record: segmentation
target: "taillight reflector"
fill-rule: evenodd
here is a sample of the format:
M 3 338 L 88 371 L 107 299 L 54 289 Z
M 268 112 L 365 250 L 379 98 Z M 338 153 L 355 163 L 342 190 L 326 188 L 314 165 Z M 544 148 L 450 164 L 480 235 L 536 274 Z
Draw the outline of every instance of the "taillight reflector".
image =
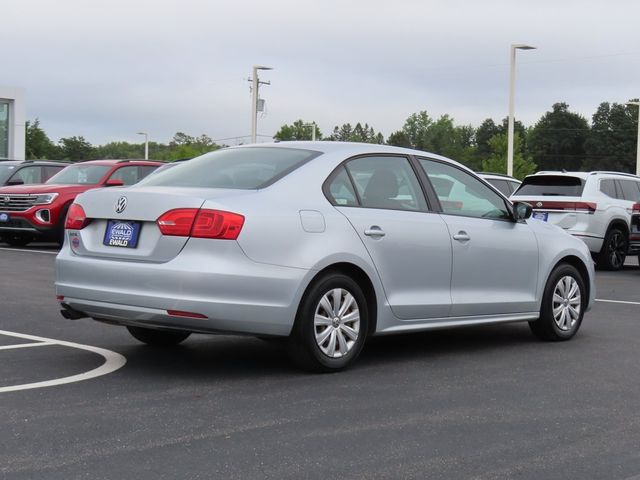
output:
M 237 239 L 244 223 L 244 216 L 235 213 L 223 211 L 207 209 L 175 209 L 167 212 L 157 219 L 157 225 L 163 235 L 174 236 L 188 236 L 196 238 L 226 239 L 233 240 Z
M 65 224 L 65 229 L 80 230 L 87 226 L 91 221 L 87 218 L 85 213 L 83 209 L 79 204 L 74 203 L 68 208 Z
M 207 319 L 208 317 L 204 315 L 198 313 L 182 311 L 174 310 L 167 310 L 168 315 L 178 317 L 192 318 L 203 319 Z
M 597 204 L 592 202 L 581 202 L 559 201 L 533 201 L 523 200 L 523 201 L 531 204 L 534 209 L 547 210 L 569 211 L 573 211 L 591 213 L 595 212 L 597 208 Z

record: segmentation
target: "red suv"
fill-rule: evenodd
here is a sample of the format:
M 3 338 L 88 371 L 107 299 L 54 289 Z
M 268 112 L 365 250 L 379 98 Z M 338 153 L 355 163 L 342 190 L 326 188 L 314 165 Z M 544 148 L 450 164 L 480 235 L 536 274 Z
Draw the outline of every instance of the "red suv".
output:
M 77 195 L 91 189 L 103 187 L 133 185 L 163 164 L 162 162 L 138 160 L 96 160 L 82 162 L 70 165 L 49 179 L 46 183 L 38 185 L 19 185 L 0 188 L 0 235 L 5 242 L 14 246 L 22 246 L 36 239 L 47 241 L 55 241 L 62 244 L 64 237 L 64 223 L 67 210 Z

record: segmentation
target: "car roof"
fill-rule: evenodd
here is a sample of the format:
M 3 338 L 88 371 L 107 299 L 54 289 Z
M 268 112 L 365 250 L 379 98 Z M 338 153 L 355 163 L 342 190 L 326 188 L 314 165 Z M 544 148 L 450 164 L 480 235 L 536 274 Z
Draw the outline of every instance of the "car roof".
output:
M 152 166 L 158 166 L 163 164 L 163 162 L 150 160 L 128 159 L 103 159 L 99 160 L 90 160 L 78 162 L 72 164 L 95 165 L 112 166 L 112 165 L 128 163 L 133 165 Z
M 37 159 L 35 160 L 6 160 L 0 161 L 0 165 L 6 165 L 4 164 L 15 165 L 21 165 L 23 164 L 40 166 L 38 165 L 61 165 L 65 166 L 70 164 L 71 162 L 67 161 L 47 160 L 41 160 Z
M 563 176 L 570 176 L 580 178 L 584 180 L 591 176 L 604 175 L 609 175 L 629 177 L 633 178 L 640 179 L 638 176 L 628 173 L 623 172 L 607 171 L 593 171 L 589 172 L 573 171 L 541 171 L 530 176 L 542 176 L 546 175 Z
M 483 178 L 501 179 L 521 183 L 521 181 L 515 178 L 505 174 L 486 172 L 477 172 L 477 176 L 478 175 Z

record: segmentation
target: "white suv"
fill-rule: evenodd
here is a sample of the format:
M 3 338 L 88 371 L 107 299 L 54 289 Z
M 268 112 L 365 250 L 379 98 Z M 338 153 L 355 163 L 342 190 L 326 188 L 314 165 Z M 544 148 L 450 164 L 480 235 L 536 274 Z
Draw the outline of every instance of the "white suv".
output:
M 634 175 L 616 172 L 553 172 L 545 171 L 526 177 L 520 187 L 510 198 L 514 201 L 522 201 L 530 203 L 534 210 L 533 217 L 557 225 L 585 242 L 589 248 L 599 268 L 607 270 L 618 270 L 622 268 L 628 251 L 630 223 L 633 204 L 640 201 L 640 177 Z

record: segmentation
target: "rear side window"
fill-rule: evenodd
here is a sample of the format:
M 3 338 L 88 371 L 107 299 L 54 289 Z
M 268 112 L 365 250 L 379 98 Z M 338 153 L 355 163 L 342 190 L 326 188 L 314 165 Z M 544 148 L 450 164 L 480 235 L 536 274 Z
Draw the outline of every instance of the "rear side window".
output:
M 64 168 L 66 167 L 62 166 L 45 166 L 44 169 L 44 176 L 43 180 L 45 181 L 47 180 L 59 172 Z
M 640 191 L 638 188 L 638 182 L 631 180 L 620 180 L 618 181 L 621 186 L 623 197 L 626 200 L 635 202 L 640 200 Z
M 520 184 L 519 182 L 507 181 L 508 186 L 509 184 L 510 191 L 509 196 L 519 188 Z
M 111 175 L 110 179 L 117 179 L 123 181 L 124 185 L 132 185 L 136 183 L 145 177 L 157 167 L 151 166 L 125 166 L 119 168 Z
M 139 185 L 152 186 L 167 186 L 242 189 L 259 189 L 268 186 L 291 172 L 320 153 L 312 151 L 299 149 L 268 147 L 250 147 L 222 149 L 201 156 L 159 172 L 144 179 Z
M 584 186 L 584 182 L 581 178 L 564 175 L 536 175 L 525 178 L 519 189 L 515 193 L 519 195 L 546 196 L 581 196 Z
M 346 168 L 354 182 L 362 206 L 368 208 L 418 211 L 426 210 L 426 202 L 417 178 L 407 158 L 391 156 L 372 156 L 353 159 L 346 164 Z
M 507 197 L 511 195 L 511 191 L 508 184 L 509 183 L 505 180 L 495 179 L 487 179 L 487 181 L 500 191 L 503 195 L 507 196 Z
M 328 185 L 328 195 L 333 203 L 339 206 L 357 206 L 358 203 L 353 186 L 344 167 L 341 166 Z
M 612 198 L 616 198 L 617 197 L 616 192 L 615 183 L 613 179 L 604 179 L 600 181 L 600 191 L 606 195 Z

